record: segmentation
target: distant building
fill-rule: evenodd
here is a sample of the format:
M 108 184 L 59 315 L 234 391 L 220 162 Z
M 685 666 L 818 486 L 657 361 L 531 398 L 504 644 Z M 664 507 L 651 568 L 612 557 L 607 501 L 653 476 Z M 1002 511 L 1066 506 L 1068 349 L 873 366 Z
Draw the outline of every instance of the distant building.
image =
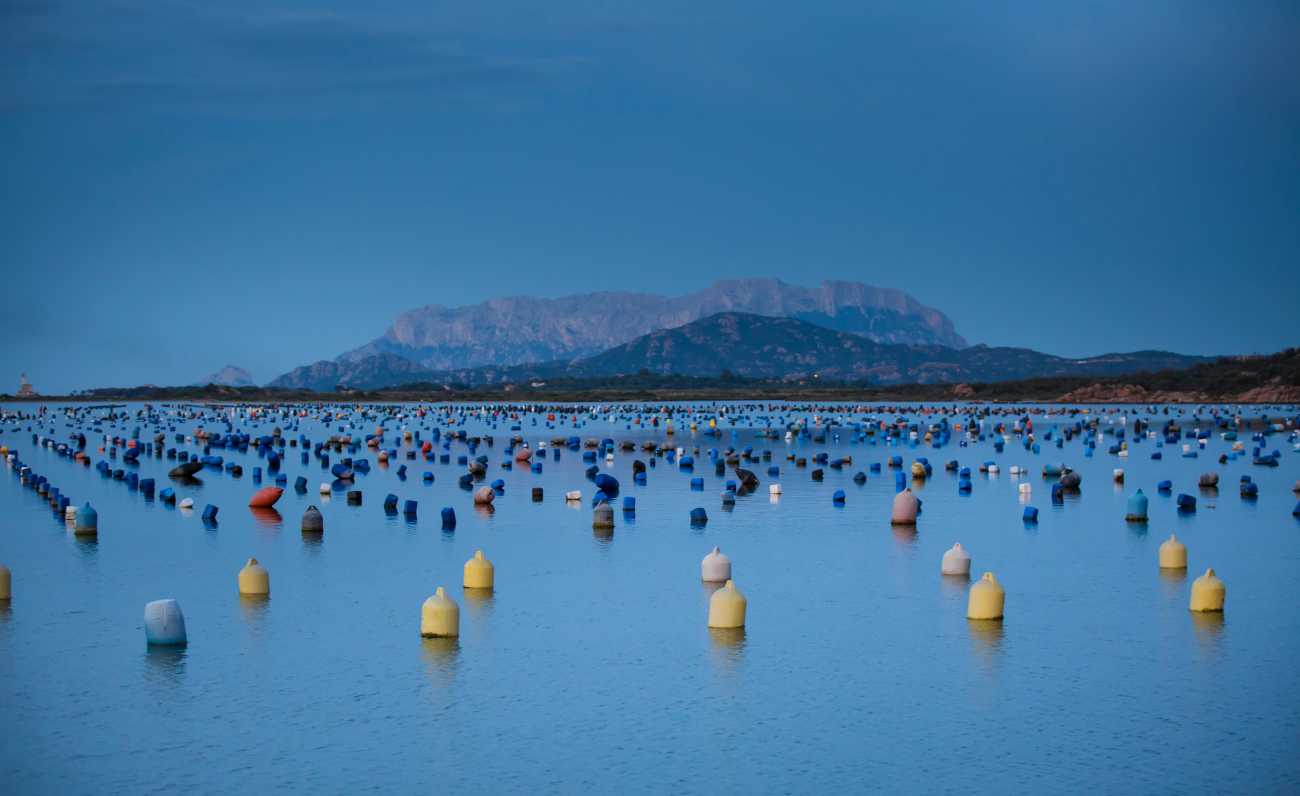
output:
M 25 373 L 20 374 L 20 386 L 17 395 L 20 398 L 28 398 L 35 397 L 39 394 L 34 389 L 28 380 Z

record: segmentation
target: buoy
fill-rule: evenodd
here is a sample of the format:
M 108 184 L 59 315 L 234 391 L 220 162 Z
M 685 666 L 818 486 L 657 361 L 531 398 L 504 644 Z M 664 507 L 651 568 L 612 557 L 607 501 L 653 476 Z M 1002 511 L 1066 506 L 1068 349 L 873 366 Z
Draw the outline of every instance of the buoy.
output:
M 245 596 L 262 596 L 269 595 L 270 588 L 268 571 L 254 558 L 250 558 L 238 574 L 237 580 L 239 593 Z
M 1198 486 L 1207 488 L 1212 487 L 1217 487 L 1219 481 L 1219 477 L 1218 473 L 1212 472 L 1202 473 L 1198 480 Z
M 446 595 L 444 587 L 438 586 L 434 595 L 426 599 L 421 608 L 421 636 L 425 638 L 453 638 L 459 636 L 459 607 L 456 602 Z
M 79 535 L 88 536 L 97 535 L 97 512 L 87 501 L 81 508 L 77 510 L 74 528 L 75 535 Z
M 279 500 L 284 490 L 278 487 L 273 486 L 269 486 L 255 492 L 248 504 L 250 508 L 270 508 Z
M 919 508 L 919 501 L 908 487 L 895 495 L 891 515 L 891 524 L 909 525 L 915 524 Z
M 703 582 L 725 582 L 731 580 L 732 569 L 730 560 L 726 555 L 721 553 L 720 548 L 716 546 L 701 560 L 701 576 Z
M 971 557 L 960 543 L 955 543 L 953 547 L 945 552 L 941 560 L 941 575 L 969 575 L 971 564 Z
M 319 491 L 318 489 L 320 495 L 329 496 L 332 491 L 331 484 L 322 482 L 319 486 Z
M 178 602 L 174 599 L 163 599 L 147 603 L 144 610 L 144 619 L 147 643 L 151 645 L 162 646 L 184 646 L 187 642 L 187 637 L 184 617 Z
M 968 619 L 986 620 L 1003 619 L 1005 597 L 1005 593 L 992 572 L 985 572 L 982 578 L 970 587 L 968 602 Z
M 1169 538 L 1159 546 L 1159 568 L 1164 569 L 1186 569 L 1188 564 L 1186 546 L 1177 539 L 1173 532 Z
M 179 508 L 184 509 L 192 509 L 194 505 L 194 501 L 193 498 L 187 497 L 181 500 L 179 504 Z
M 323 533 L 323 516 L 317 507 L 310 505 L 305 511 L 302 517 L 301 524 L 301 531 L 305 533 Z
M 603 502 L 594 507 L 592 526 L 594 528 L 614 528 L 614 512 L 612 507 L 608 502 Z
M 690 515 L 690 521 L 692 525 L 701 526 L 708 522 L 707 514 L 704 508 L 700 507 L 696 507 L 691 510 Z
M 581 490 L 573 490 L 565 493 L 564 497 L 566 501 L 581 501 Z
M 491 505 L 496 495 L 490 487 L 485 486 L 480 488 L 474 493 L 473 500 L 474 504 L 479 505 Z
M 5 565 L 0 565 L 0 601 L 7 601 L 11 600 L 12 590 L 12 578 L 11 571 Z
M 782 489 L 780 484 L 774 483 L 769 485 L 769 494 L 773 496 L 780 496 L 782 493 Z
M 714 592 L 710 600 L 708 622 L 708 627 L 725 629 L 732 628 L 740 628 L 745 626 L 747 603 L 746 598 L 735 586 L 733 581 L 728 579 L 723 587 Z
M 453 530 L 456 526 L 456 515 L 453 507 L 444 507 L 441 511 L 441 525 L 443 530 Z
M 1226 594 L 1226 587 L 1223 581 L 1219 579 L 1212 568 L 1207 568 L 1205 574 L 1195 580 L 1192 585 L 1189 609 L 1194 612 L 1223 612 Z
M 1130 497 L 1127 503 L 1126 517 L 1126 521 L 1131 522 L 1146 522 L 1148 517 L 1148 499 L 1140 488 Z
M 494 567 L 490 560 L 486 559 L 482 551 L 478 549 L 472 558 L 465 562 L 463 584 L 464 588 L 477 589 L 494 589 Z

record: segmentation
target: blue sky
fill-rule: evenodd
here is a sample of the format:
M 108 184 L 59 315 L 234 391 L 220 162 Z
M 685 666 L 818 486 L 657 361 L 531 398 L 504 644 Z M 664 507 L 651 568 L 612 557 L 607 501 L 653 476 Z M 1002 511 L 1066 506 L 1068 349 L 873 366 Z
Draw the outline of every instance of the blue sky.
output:
M 1075 355 L 1153 347 L 1196 353 L 1269 351 L 1300 342 L 1300 5 L 1294 2 L 898 3 L 229 3 L 0 0 L 0 253 L 4 266 L 6 330 L 0 346 L 0 390 L 25 370 L 39 389 L 191 381 L 231 362 L 265 381 L 296 365 L 336 355 L 380 334 L 397 311 L 429 303 L 464 304 L 503 294 L 557 295 L 605 288 L 684 293 L 722 277 L 773 276 L 808 285 L 833 277 L 902 288 L 948 314 L 967 339 Z

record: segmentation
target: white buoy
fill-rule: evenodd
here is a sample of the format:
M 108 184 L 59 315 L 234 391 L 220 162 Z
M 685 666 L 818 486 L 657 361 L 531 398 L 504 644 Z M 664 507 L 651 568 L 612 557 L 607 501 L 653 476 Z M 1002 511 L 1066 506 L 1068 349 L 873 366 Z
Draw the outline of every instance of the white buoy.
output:
M 565 493 L 564 497 L 566 501 L 581 501 L 581 490 L 573 490 Z
M 971 557 L 959 542 L 943 554 L 941 562 L 941 575 L 969 575 L 971 564 Z
M 319 495 L 329 495 L 331 492 L 331 485 L 327 483 L 321 483 L 319 487 Z
M 163 646 L 184 646 L 187 642 L 187 637 L 184 617 L 178 602 L 174 599 L 163 599 L 147 603 L 144 612 L 146 637 L 149 644 Z
M 703 582 L 725 582 L 731 579 L 732 568 L 730 560 L 726 555 L 721 553 L 720 548 L 716 546 L 701 560 L 701 576 Z
M 182 499 L 179 503 L 179 508 L 184 509 L 192 509 L 194 505 L 194 501 L 191 497 L 187 497 Z
M 777 483 L 769 484 L 769 494 L 773 496 L 778 496 L 782 494 L 782 490 L 781 485 Z

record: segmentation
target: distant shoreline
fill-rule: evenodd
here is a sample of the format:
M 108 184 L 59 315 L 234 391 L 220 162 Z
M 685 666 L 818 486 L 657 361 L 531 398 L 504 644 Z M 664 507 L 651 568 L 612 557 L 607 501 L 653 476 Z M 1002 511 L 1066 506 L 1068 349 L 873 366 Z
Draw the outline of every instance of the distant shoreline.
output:
M 842 382 L 818 383 L 813 379 L 790 381 L 744 378 L 726 375 L 711 378 L 645 374 L 583 379 L 565 378 L 539 383 L 480 385 L 414 383 L 375 389 L 319 392 L 303 389 L 207 386 L 108 388 L 89 390 L 82 394 L 25 397 L 0 394 L 0 403 L 107 403 L 131 401 L 249 403 L 359 403 L 408 402 L 441 403 L 582 403 L 753 400 L 861 402 L 894 402 L 1094 405 L 1107 404 L 1300 404 L 1300 349 L 1292 348 L 1267 357 L 1225 358 L 1187 368 L 1104 377 L 1070 376 L 983 383 L 878 385 Z

